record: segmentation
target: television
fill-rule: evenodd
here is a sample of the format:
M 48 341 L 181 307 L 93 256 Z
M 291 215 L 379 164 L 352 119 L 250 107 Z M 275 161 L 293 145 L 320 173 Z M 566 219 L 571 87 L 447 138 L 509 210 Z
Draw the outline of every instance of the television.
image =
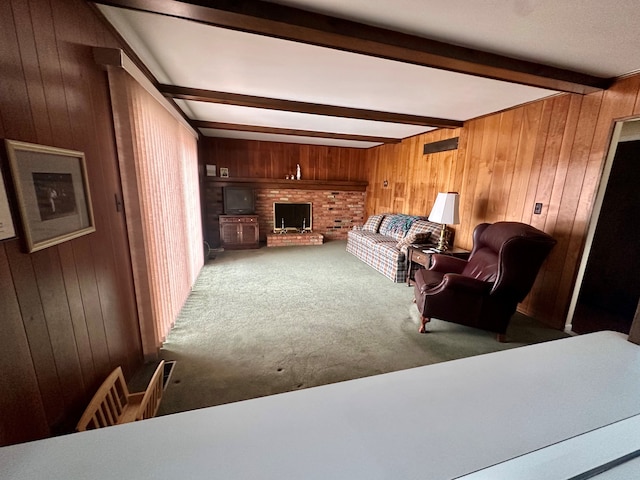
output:
M 255 210 L 255 201 L 253 188 L 240 186 L 229 186 L 223 188 L 224 212 L 228 215 L 233 215 L 254 214 Z

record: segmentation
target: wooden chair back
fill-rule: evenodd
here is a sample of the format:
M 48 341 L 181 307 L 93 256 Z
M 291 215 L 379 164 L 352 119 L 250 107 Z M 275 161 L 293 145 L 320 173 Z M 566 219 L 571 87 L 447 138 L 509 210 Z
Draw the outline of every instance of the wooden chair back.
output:
M 164 387 L 163 383 L 164 371 L 164 361 L 160 361 L 151 379 L 143 397 L 135 420 L 141 420 L 154 417 L 157 413 L 162 398 Z
M 128 405 L 130 396 L 121 367 L 117 367 L 107 378 L 96 392 L 85 410 L 76 427 L 77 431 L 84 431 L 88 429 L 100 428 L 113 425 L 118 424 Z
M 95 394 L 85 410 L 76 427 L 76 431 L 84 431 L 151 418 L 157 413 L 163 393 L 164 361 L 160 361 L 145 391 L 134 393 L 130 393 L 127 387 L 121 367 L 117 367 L 105 380 Z

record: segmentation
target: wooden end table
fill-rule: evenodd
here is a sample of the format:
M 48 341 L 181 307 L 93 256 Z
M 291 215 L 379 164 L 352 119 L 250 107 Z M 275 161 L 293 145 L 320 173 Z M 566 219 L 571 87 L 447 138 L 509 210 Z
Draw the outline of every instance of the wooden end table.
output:
M 456 257 L 459 258 L 466 259 L 470 256 L 470 251 L 457 247 L 453 247 L 444 252 L 425 252 L 423 251 L 434 247 L 431 245 L 410 245 L 407 252 L 407 265 L 408 269 L 407 276 L 407 285 L 411 287 L 413 279 L 411 276 L 412 266 L 415 264 L 422 266 L 424 268 L 429 268 L 431 263 L 431 255 L 437 253 Z

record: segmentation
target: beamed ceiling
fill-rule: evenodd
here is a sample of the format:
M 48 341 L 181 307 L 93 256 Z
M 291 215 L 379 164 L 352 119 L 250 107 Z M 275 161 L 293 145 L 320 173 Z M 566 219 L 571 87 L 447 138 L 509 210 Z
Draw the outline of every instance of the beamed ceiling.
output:
M 585 94 L 607 88 L 615 78 L 640 70 L 640 31 L 635 0 L 608 2 L 592 0 L 490 0 L 479 2 L 459 0 L 349 0 L 233 1 L 114 0 L 94 2 L 143 63 L 161 92 L 174 100 L 197 131 L 206 136 L 368 148 L 383 143 L 390 143 L 437 128 L 455 128 L 465 121 L 562 92 Z

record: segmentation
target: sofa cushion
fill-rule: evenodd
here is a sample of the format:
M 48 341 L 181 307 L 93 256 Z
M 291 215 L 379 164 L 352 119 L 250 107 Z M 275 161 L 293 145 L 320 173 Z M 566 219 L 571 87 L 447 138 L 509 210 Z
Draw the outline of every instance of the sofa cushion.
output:
M 362 227 L 362 231 L 377 232 L 383 219 L 386 215 L 381 214 L 379 215 L 373 215 L 368 218 Z
M 388 237 L 377 233 L 365 231 L 357 232 L 357 242 L 363 246 L 369 248 L 379 243 L 388 242 L 392 240 Z

